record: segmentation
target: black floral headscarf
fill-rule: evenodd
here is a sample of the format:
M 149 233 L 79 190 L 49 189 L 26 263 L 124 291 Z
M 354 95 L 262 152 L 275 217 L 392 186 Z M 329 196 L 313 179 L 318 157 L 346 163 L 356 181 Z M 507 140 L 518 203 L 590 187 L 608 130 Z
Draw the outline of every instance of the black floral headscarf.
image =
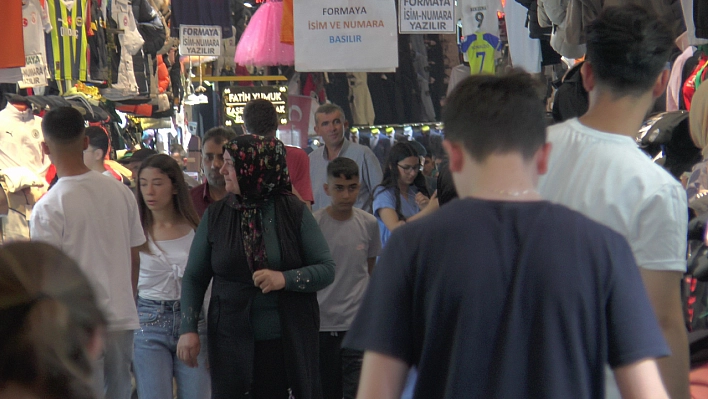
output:
M 263 237 L 262 207 L 270 199 L 279 195 L 291 195 L 292 188 L 286 162 L 286 150 L 284 144 L 276 138 L 268 138 L 252 135 L 243 135 L 225 144 L 224 148 L 232 158 L 241 195 L 229 195 L 229 205 L 242 212 L 241 223 L 241 235 L 246 256 L 251 272 L 267 267 L 267 259 Z

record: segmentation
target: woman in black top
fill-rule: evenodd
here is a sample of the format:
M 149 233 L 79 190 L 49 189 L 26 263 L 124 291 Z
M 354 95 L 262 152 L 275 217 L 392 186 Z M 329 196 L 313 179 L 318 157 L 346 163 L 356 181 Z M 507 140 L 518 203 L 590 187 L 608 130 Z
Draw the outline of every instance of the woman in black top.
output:
M 211 205 L 204 214 L 191 247 L 188 264 L 183 278 L 181 335 L 178 347 L 178 356 L 189 365 L 196 365 L 196 357 L 200 350 L 197 324 L 204 294 L 213 276 L 213 287 L 208 316 L 208 346 L 213 398 L 321 398 L 318 361 L 319 309 L 315 292 L 330 284 L 334 278 L 334 264 L 326 242 L 313 217 L 302 202 L 292 195 L 285 159 L 285 146 L 278 140 L 246 135 L 225 144 L 224 163 L 221 171 L 226 181 L 227 197 Z

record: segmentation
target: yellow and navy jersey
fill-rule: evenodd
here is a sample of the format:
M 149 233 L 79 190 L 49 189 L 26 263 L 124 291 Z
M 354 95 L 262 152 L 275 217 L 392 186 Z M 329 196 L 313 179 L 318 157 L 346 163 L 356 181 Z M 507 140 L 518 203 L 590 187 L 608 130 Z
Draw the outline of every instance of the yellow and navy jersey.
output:
M 498 37 L 489 33 L 480 32 L 466 36 L 464 40 L 460 44 L 460 51 L 467 54 L 468 59 L 470 66 L 470 73 L 474 75 L 484 73 L 495 74 L 495 51 L 501 50 L 502 42 Z
M 60 90 L 64 91 L 72 86 L 72 82 L 78 80 L 87 80 L 87 39 L 85 23 L 90 23 L 87 19 L 87 0 L 46 0 L 48 16 L 53 27 L 51 32 L 47 34 L 47 62 L 53 77 L 59 84 Z

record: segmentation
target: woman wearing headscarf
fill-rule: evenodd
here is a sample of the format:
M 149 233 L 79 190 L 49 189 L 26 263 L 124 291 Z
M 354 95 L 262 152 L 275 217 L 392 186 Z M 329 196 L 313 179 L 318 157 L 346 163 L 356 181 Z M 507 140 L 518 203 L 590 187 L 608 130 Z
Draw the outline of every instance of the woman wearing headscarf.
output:
M 225 176 L 227 197 L 211 205 L 204 214 L 196 233 L 183 279 L 181 335 L 178 346 L 178 356 L 189 365 L 195 366 L 200 347 L 197 329 L 199 312 L 209 281 L 213 277 L 212 295 L 208 315 L 208 355 L 211 374 L 213 399 L 240 397 L 274 399 L 280 398 L 317 399 L 321 397 L 318 358 L 319 311 L 316 293 L 334 280 L 334 264 L 326 242 L 315 220 L 303 203 L 293 196 L 285 159 L 285 146 L 278 140 L 249 135 L 244 135 L 226 144 L 221 172 Z

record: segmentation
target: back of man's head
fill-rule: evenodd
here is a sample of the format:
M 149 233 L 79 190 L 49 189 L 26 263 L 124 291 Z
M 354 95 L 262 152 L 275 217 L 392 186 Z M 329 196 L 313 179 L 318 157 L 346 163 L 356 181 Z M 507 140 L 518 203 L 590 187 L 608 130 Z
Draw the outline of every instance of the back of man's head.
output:
M 342 178 L 346 180 L 354 179 L 359 181 L 359 168 L 357 164 L 354 160 L 344 157 L 338 157 L 328 163 L 327 168 L 327 173 L 328 179 Z
M 587 60 L 590 64 L 596 81 L 601 86 L 610 90 L 617 96 L 625 96 L 629 95 L 640 96 L 652 88 L 661 72 L 665 68 L 674 44 L 674 39 L 669 28 L 654 15 L 639 5 L 625 5 L 616 7 L 609 7 L 603 10 L 595 21 L 589 24 L 586 31 L 587 47 Z
M 44 136 L 48 143 L 60 145 L 64 145 L 73 144 L 83 139 L 85 127 L 82 114 L 77 110 L 71 107 L 61 107 L 50 111 L 44 116 L 41 124 Z
M 206 131 L 202 139 L 202 145 L 207 142 L 211 140 L 220 145 L 224 143 L 228 142 L 236 138 L 236 133 L 231 129 L 226 127 L 218 126 L 210 129 Z
M 100 127 L 96 126 L 90 126 L 85 129 L 85 134 L 89 139 L 89 145 L 94 148 L 102 151 L 103 156 L 104 158 L 108 151 L 109 145 L 109 139 L 107 134 L 105 130 Z
M 537 88 L 539 84 L 528 74 L 521 71 L 513 71 L 506 76 L 477 75 L 466 78 L 451 93 L 443 110 L 442 119 L 444 123 L 446 139 L 461 143 L 476 161 L 481 162 L 492 154 L 521 153 L 525 159 L 530 160 L 546 140 L 546 127 L 544 107 Z
M 278 127 L 278 116 L 274 105 L 269 101 L 262 99 L 258 99 L 247 102 L 243 112 L 243 118 L 245 127 L 248 133 L 261 136 L 271 135 L 275 133 Z

